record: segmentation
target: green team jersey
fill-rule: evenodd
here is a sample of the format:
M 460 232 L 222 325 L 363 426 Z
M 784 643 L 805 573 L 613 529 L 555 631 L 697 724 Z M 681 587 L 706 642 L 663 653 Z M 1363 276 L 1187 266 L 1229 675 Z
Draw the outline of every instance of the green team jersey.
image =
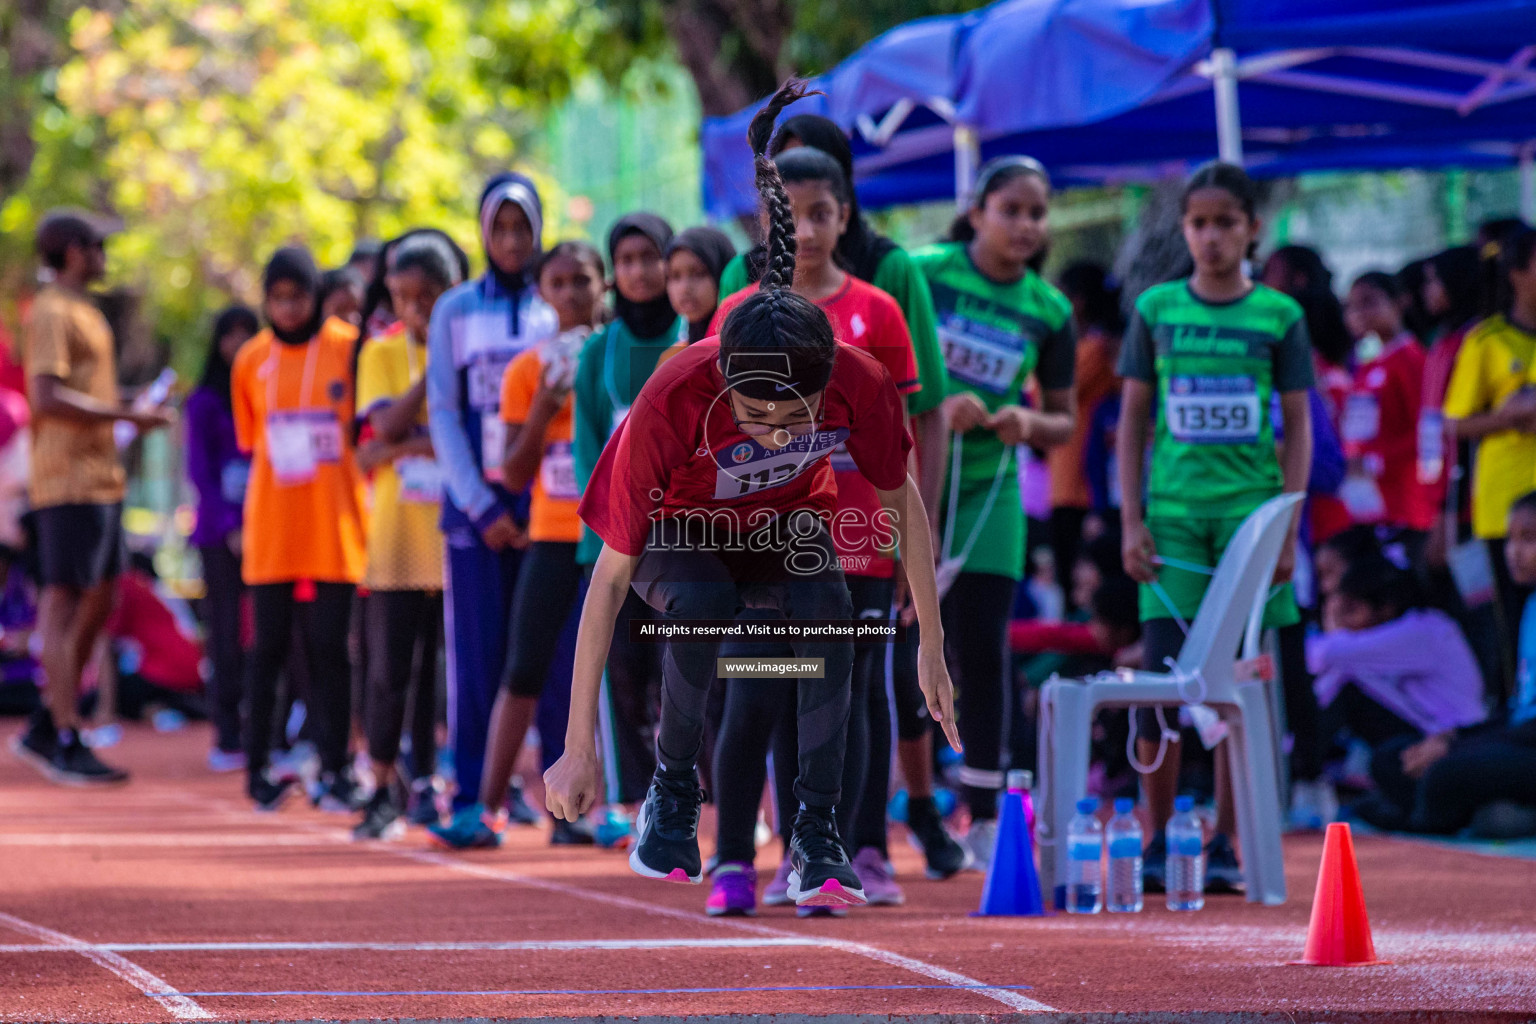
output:
M 660 355 L 677 341 L 681 320 L 654 339 L 640 339 L 621 320 L 615 319 L 591 335 L 582 349 L 573 386 L 573 464 L 578 490 L 583 494 L 605 446 L 642 387 L 654 371 Z M 584 565 L 594 564 L 601 549 L 601 539 L 584 525 L 577 550 L 577 562 Z
M 1070 302 L 1032 269 L 1016 282 L 1000 283 L 983 276 L 975 267 L 964 243 L 944 243 L 915 251 L 910 256 L 928 282 L 936 315 L 938 340 L 945 364 L 948 394 L 971 391 L 991 413 L 1008 404 L 1020 404 L 1028 378 L 1033 374 L 1042 390 L 1071 388 L 1076 357 Z M 950 464 L 942 497 L 943 537 L 950 539 L 941 557 L 959 556 L 969 546 L 964 565 L 965 571 L 993 573 L 1017 579 L 1023 575 L 1024 518 L 1017 477 L 1017 453 L 989 430 L 976 428 L 961 437 L 959 465 Z
M 1241 518 L 1282 490 L 1283 480 L 1270 410 L 1273 394 L 1309 389 L 1313 384 L 1313 367 L 1303 311 L 1294 299 L 1260 284 L 1239 300 L 1218 304 L 1198 299 L 1185 279 L 1150 288 L 1139 298 L 1122 346 L 1119 371 L 1124 378 L 1144 381 L 1154 389 L 1156 407 L 1146 516 L 1150 517 Z
M 911 338 L 921 389 L 906 396 L 907 411 L 915 417 L 938 407 L 945 397 L 943 365 L 935 329 L 934 307 L 925 280 L 906 251 L 897 247 L 887 253 L 880 262 L 870 283 L 890 295 L 902 310 Z M 746 254 L 738 254 L 723 270 L 720 283 L 721 300 L 725 299 L 751 284 Z

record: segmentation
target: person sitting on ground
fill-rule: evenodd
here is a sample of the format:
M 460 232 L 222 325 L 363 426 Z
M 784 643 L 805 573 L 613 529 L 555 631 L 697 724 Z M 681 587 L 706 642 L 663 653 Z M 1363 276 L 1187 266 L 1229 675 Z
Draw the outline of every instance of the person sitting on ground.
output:
M 1508 838 L 1536 835 L 1536 598 L 1527 598 L 1519 628 L 1517 685 L 1506 714 L 1479 727 L 1446 729 L 1414 741 L 1400 741 L 1379 751 L 1371 768 L 1380 789 L 1375 799 L 1356 809 L 1360 816 L 1377 827 L 1446 835 L 1468 826 L 1473 837 Z M 1536 584 L 1536 491 L 1516 500 L 1509 515 L 1506 555 L 1512 579 L 1521 586 Z
M 1315 689 L 1320 705 L 1374 750 L 1402 736 L 1424 737 L 1484 721 L 1483 679 L 1473 654 L 1456 623 L 1440 610 L 1421 608 L 1419 590 L 1413 573 L 1380 554 L 1367 554 L 1343 572 L 1337 590 L 1326 600 L 1323 633 L 1307 640 L 1307 667 L 1316 674 Z
M 102 673 L 115 673 L 115 685 L 107 688 L 99 675 L 97 690 L 83 702 L 82 715 L 92 716 L 98 697 L 111 689 L 114 715 L 130 721 L 143 720 L 153 707 L 172 710 L 189 719 L 204 720 L 209 717 L 205 691 L 205 646 L 195 636 L 195 621 L 183 604 L 183 616 L 158 590 L 159 581 L 150 555 L 137 552 L 130 555 L 127 571 L 117 579 L 116 603 L 104 629 L 107 647 L 98 666 Z

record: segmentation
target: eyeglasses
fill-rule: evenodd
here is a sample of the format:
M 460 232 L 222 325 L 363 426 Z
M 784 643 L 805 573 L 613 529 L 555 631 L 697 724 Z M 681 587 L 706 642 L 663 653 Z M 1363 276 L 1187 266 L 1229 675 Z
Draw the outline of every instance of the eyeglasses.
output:
M 735 416 L 735 400 L 731 402 L 734 424 L 740 432 L 750 437 L 759 437 L 771 435 L 781 430 L 792 437 L 802 437 L 817 431 L 817 417 L 820 411 L 820 400 L 811 418 L 779 424 L 772 424 L 754 421 L 743 421 Z

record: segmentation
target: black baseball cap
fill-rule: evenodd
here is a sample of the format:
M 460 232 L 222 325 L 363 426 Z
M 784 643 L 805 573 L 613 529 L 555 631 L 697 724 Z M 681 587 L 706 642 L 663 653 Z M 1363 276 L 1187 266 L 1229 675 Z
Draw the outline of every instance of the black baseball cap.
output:
M 77 208 L 57 208 L 46 213 L 39 223 L 36 234 L 36 247 L 39 255 L 50 262 L 61 260 L 70 245 L 90 246 L 101 242 L 122 229 L 122 222 L 116 218 Z

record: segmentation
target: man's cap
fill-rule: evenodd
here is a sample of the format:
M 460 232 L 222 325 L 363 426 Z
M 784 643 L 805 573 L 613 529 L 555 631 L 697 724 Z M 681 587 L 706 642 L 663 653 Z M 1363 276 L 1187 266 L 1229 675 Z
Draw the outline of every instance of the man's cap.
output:
M 36 246 L 39 253 L 45 256 L 54 254 L 61 255 L 71 244 L 88 245 L 97 243 L 122 230 L 123 224 L 117 218 L 78 208 L 69 207 L 50 210 L 43 217 L 38 226 L 36 234 Z

